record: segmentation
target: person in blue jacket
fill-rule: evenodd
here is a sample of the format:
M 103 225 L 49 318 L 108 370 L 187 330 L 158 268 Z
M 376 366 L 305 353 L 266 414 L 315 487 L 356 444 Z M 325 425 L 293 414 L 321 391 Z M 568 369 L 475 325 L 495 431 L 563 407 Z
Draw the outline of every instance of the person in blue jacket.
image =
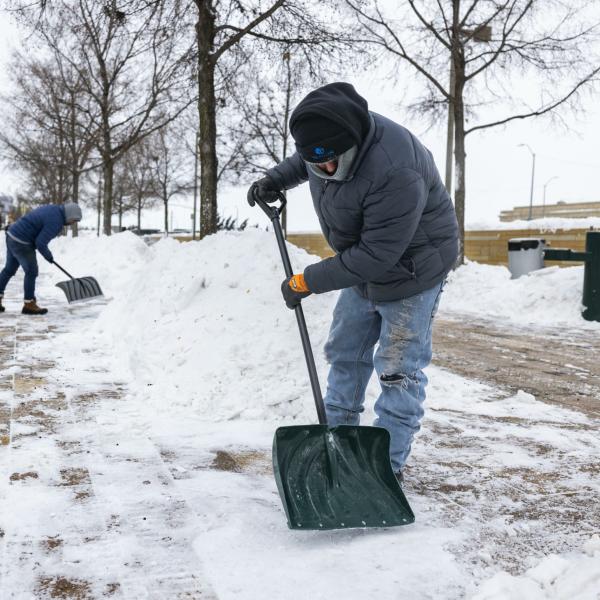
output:
M 399 481 L 422 417 L 427 377 L 422 370 L 430 363 L 432 352 L 431 328 L 446 277 L 457 259 L 459 246 L 458 227 L 453 203 L 443 184 L 430 151 L 410 131 L 394 121 L 369 110 L 367 102 L 348 82 L 330 83 L 311 92 L 296 107 L 289 120 L 297 152 L 266 172 L 266 176 L 252 184 L 247 198 L 252 206 L 257 197 L 267 203 L 277 200 L 279 190 L 288 190 L 307 181 L 323 234 L 335 253 L 282 282 L 282 291 L 287 307 L 294 308 L 306 296 L 340 290 L 325 351 L 330 367 L 325 402 L 328 425 L 358 425 L 365 400 L 365 392 L 373 370 L 377 371 L 381 392 L 375 404 L 376 425 L 388 429 L 391 438 L 390 459 Z
M 67 203 L 63 205 L 44 205 L 35 209 L 18 220 L 6 230 L 6 263 L 0 274 L 0 312 L 4 312 L 5 308 L 2 304 L 3 295 L 8 282 L 15 274 L 20 266 L 25 273 L 24 282 L 24 302 L 22 313 L 30 315 L 39 315 L 47 313 L 47 309 L 39 307 L 36 302 L 35 291 L 36 280 L 38 273 L 36 250 L 40 252 L 48 262 L 53 263 L 53 256 L 48 246 L 51 240 L 58 236 L 66 225 L 70 225 L 81 220 L 83 212 L 77 203 Z

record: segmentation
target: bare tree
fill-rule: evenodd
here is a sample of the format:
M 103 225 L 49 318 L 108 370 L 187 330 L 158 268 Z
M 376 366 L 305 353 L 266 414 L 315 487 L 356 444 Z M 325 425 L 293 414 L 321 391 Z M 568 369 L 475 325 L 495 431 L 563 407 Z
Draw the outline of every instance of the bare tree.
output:
M 153 2 L 134 0 L 118 3 L 114 0 L 99 2 L 92 0 L 57 0 L 46 7 L 44 24 L 39 29 L 41 37 L 50 50 L 79 75 L 86 94 L 99 114 L 96 123 L 99 132 L 97 148 L 103 170 L 103 228 L 105 234 L 111 234 L 111 219 L 113 212 L 113 181 L 115 165 L 131 147 L 175 118 L 190 100 L 185 83 L 186 53 L 185 41 L 186 35 L 182 13 L 186 6 L 185 1 Z
M 190 156 L 184 144 L 182 144 L 178 135 L 171 129 L 163 127 L 152 138 L 152 154 L 153 170 L 152 175 L 155 196 L 162 201 L 164 209 L 164 216 L 165 234 L 169 231 L 168 209 L 170 200 L 175 196 L 183 194 L 190 191 L 193 185 L 189 165 Z
M 123 185 L 132 202 L 137 214 L 137 229 L 141 231 L 141 222 L 142 210 L 153 207 L 157 203 L 158 199 L 156 195 L 157 183 L 155 179 L 155 172 L 156 166 L 155 162 L 156 152 L 153 143 L 154 136 L 150 136 L 138 143 L 125 154 L 122 161 L 122 172 Z
M 259 173 L 287 158 L 294 148 L 289 129 L 289 118 L 299 95 L 307 89 L 323 84 L 332 71 L 327 65 L 336 65 L 338 61 L 331 61 L 331 56 L 317 46 L 308 61 L 303 52 L 294 52 L 294 48 L 284 47 L 281 54 L 271 51 L 267 57 L 260 57 L 264 64 L 272 64 L 268 78 L 256 75 L 255 65 L 251 65 L 250 74 L 244 77 L 245 84 L 241 86 L 232 86 L 229 97 L 232 116 L 224 121 L 219 148 L 229 151 L 224 162 L 220 163 L 218 177 L 225 175 L 228 180 L 236 181 L 245 175 Z M 285 210 L 282 215 L 282 229 L 287 232 L 287 216 Z M 317 64 L 324 65 L 318 69 L 311 68 Z
M 95 143 L 95 125 L 77 74 L 51 56 L 42 58 L 28 57 L 21 53 L 14 53 L 9 71 L 13 85 L 11 93 L 1 97 L 5 115 L 5 126 L 0 133 L 0 142 L 7 156 L 26 176 L 30 197 L 38 198 L 40 202 L 79 202 L 79 183 L 81 175 L 89 168 L 90 155 Z
M 600 68 L 598 49 L 599 14 L 590 0 L 544 0 L 440 0 L 428 3 L 410 0 L 393 9 L 380 0 L 345 0 L 362 28 L 361 43 L 373 46 L 406 65 L 419 76 L 425 85 L 425 94 L 411 107 L 439 122 L 448 108 L 454 131 L 455 201 L 462 243 L 464 236 L 466 186 L 465 181 L 465 137 L 476 131 L 504 125 L 513 121 L 557 113 L 557 109 L 574 103 L 582 90 L 597 81 Z M 514 79 L 524 77 L 536 86 L 536 98 L 527 97 L 527 86 L 514 86 Z M 506 111 L 503 116 L 489 115 L 491 109 Z M 463 249 L 458 260 L 464 261 Z M 481 119 L 474 123 L 476 115 Z
M 201 167 L 200 187 L 201 209 L 201 237 L 217 231 L 217 185 L 219 174 L 217 151 L 217 114 L 219 106 L 219 93 L 231 88 L 227 86 L 247 62 L 252 50 L 249 46 L 250 42 L 255 45 L 259 42 L 306 48 L 325 46 L 331 47 L 344 38 L 342 34 L 332 32 L 331 27 L 315 16 L 310 3 L 300 0 L 194 0 L 198 17 L 196 26 L 198 86 L 199 142 L 199 155 Z M 328 8 L 328 17 L 335 13 L 335 2 L 331 2 Z

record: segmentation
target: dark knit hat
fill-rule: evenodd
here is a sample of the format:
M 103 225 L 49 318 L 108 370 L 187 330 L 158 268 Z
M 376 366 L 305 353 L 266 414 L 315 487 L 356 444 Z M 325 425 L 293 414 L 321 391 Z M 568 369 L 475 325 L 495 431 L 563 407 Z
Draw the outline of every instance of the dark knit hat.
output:
M 351 84 L 343 82 L 336 82 L 313 90 L 301 101 L 293 112 L 290 119 L 290 131 L 296 143 L 297 150 L 306 162 L 325 162 L 345 152 L 355 145 L 360 146 L 370 127 L 370 118 L 367 101 L 359 95 Z
M 306 162 L 320 163 L 328 161 L 345 152 L 355 145 L 356 141 L 349 131 L 340 125 L 326 118 L 316 115 L 308 114 L 297 121 L 294 127 L 293 134 L 298 152 Z

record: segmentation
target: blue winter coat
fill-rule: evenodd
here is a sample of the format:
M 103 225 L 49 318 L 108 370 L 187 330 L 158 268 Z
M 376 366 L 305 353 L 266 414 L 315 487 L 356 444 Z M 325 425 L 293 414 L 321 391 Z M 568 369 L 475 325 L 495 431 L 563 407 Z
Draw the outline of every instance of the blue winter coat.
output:
M 49 242 L 59 235 L 66 224 L 64 207 L 61 205 L 44 205 L 39 207 L 22 217 L 9 227 L 8 231 L 10 235 L 18 241 L 29 244 L 36 248 L 48 262 L 53 262 L 53 257 L 51 252 L 48 247 Z
M 376 113 L 371 113 L 371 126 L 346 179 L 341 181 L 325 180 L 308 171 L 304 162 L 297 153 L 268 171 L 267 175 L 285 190 L 308 180 L 315 210 L 318 216 L 323 233 L 336 255 L 309 266 L 303 273 L 310 291 L 318 293 L 355 286 L 361 295 L 374 301 L 392 301 L 411 296 L 431 288 L 443 280 L 455 263 L 458 253 L 458 226 L 453 204 L 442 182 L 431 153 L 404 127 Z

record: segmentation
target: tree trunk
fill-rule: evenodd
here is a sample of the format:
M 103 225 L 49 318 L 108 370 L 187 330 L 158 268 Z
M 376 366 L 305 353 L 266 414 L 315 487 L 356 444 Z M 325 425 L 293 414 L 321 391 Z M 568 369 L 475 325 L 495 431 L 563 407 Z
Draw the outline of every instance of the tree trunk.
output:
M 72 200 L 74 203 L 78 203 L 79 189 L 79 183 L 80 175 L 79 170 L 75 169 L 72 174 Z M 72 226 L 72 237 L 78 237 L 78 224 L 76 221 Z
M 195 142 L 194 155 L 194 171 L 193 194 L 193 209 L 192 240 L 195 241 L 196 237 L 197 211 L 198 189 L 198 156 L 199 134 L 196 130 Z
M 163 199 L 164 207 L 164 219 L 165 233 L 167 236 L 169 232 L 168 221 L 168 199 Z
M 108 159 L 104 161 L 103 168 L 103 178 L 104 182 L 103 199 L 103 229 L 105 235 L 111 235 L 112 231 L 112 213 L 113 175 L 113 169 L 114 165 L 112 159 Z
M 286 63 L 287 81 L 285 99 L 285 105 L 283 119 L 283 135 L 282 156 L 282 160 L 287 159 L 288 131 L 288 125 L 291 108 L 292 82 L 291 63 L 290 65 L 291 57 L 290 51 L 289 50 L 284 53 L 283 58 Z M 285 207 L 282 213 L 282 227 L 285 239 L 287 237 L 287 229 L 288 225 L 287 212 L 287 207 Z M 287 194 L 284 190 L 284 196 Z
M 119 232 L 122 231 L 122 226 L 123 206 L 123 202 L 122 195 L 119 195 L 119 200 L 118 221 L 118 228 Z
M 138 235 L 141 229 L 141 218 L 142 200 L 141 195 L 139 198 L 138 196 L 137 207 L 137 223 Z
M 101 177 L 99 177 L 98 185 L 97 204 L 97 237 L 100 237 L 101 223 L 102 208 L 103 186 L 103 182 Z
M 465 140 L 464 105 L 463 97 L 465 82 L 465 62 L 463 46 L 461 45 L 459 28 L 460 18 L 460 0 L 453 0 L 453 23 L 452 58 L 454 66 L 454 90 L 450 92 L 454 100 L 454 140 L 455 170 L 454 199 L 459 231 L 459 254 L 457 260 L 457 266 L 464 263 L 465 215 L 465 199 L 466 195 L 465 176 L 465 167 L 466 161 Z
M 460 249 L 457 261 L 459 265 L 464 263 L 465 218 L 465 200 L 466 196 L 465 177 L 466 154 L 465 149 L 464 116 L 464 107 L 462 95 L 462 90 L 457 83 L 457 93 L 454 112 L 455 116 L 455 206 L 459 229 Z
M 198 85 L 199 95 L 198 100 L 199 122 L 199 156 L 201 168 L 200 181 L 200 239 L 217 231 L 217 171 L 218 167 L 216 149 L 216 109 L 214 72 L 215 66 L 212 54 L 215 35 L 215 15 L 211 0 L 195 0 L 199 11 L 196 27 L 198 51 Z

